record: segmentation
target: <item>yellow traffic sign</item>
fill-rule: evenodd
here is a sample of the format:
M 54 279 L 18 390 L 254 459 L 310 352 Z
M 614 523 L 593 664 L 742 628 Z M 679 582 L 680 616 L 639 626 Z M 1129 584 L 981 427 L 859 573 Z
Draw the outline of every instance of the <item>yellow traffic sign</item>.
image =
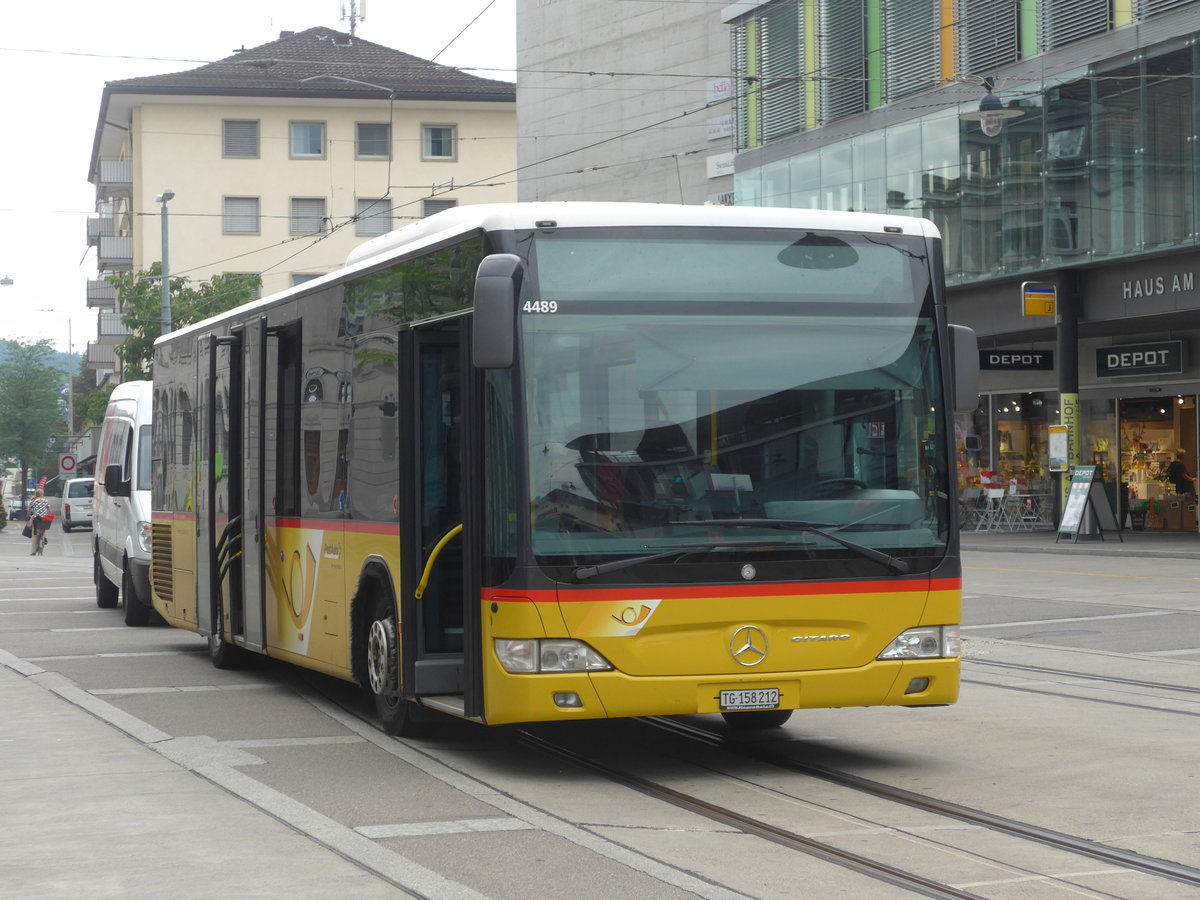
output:
M 1048 283 L 1024 282 L 1022 286 L 1023 308 L 1023 314 L 1027 316 L 1052 316 L 1056 314 L 1056 286 Z

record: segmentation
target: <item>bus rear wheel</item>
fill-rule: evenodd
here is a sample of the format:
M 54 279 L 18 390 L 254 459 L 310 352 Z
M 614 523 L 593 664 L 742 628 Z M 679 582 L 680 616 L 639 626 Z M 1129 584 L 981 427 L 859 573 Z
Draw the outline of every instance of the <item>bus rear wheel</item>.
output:
M 756 710 L 736 712 L 726 712 L 721 714 L 730 730 L 738 732 L 760 730 L 779 727 L 785 724 L 791 716 L 793 711 L 789 709 L 783 710 Z
M 395 609 L 390 597 L 381 594 L 373 600 L 366 642 L 366 661 L 367 689 L 373 699 L 383 730 L 390 735 L 413 736 L 424 730 L 425 723 L 419 721 L 416 704 L 403 698 L 400 691 L 398 634 Z

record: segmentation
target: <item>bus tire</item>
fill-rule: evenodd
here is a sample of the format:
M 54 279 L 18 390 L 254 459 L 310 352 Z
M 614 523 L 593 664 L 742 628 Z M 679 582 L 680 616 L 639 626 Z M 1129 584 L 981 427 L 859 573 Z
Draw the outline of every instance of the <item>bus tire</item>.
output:
M 785 724 L 791 716 L 793 711 L 789 709 L 783 710 L 755 710 L 736 712 L 725 712 L 721 714 L 730 730 L 738 732 L 760 730 L 779 727 Z
M 150 610 L 137 596 L 129 570 L 128 559 L 124 565 L 124 572 L 122 577 L 121 596 L 124 606 L 124 621 L 127 626 L 134 627 L 142 627 L 148 623 Z
M 426 723 L 419 721 L 416 704 L 403 698 L 400 691 L 398 634 L 395 607 L 389 592 L 377 588 L 373 593 L 366 625 L 366 688 L 373 700 L 383 731 L 389 735 L 414 736 L 425 730 Z
M 112 609 L 118 607 L 119 597 L 119 590 L 105 575 L 100 565 L 98 555 L 94 555 L 94 578 L 97 607 L 105 609 Z
M 209 635 L 207 639 L 210 660 L 214 668 L 222 670 L 235 669 L 239 666 L 238 659 L 240 652 L 240 648 L 224 639 L 222 635 L 213 633 Z
M 243 652 L 241 648 L 225 639 L 223 633 L 223 621 L 222 606 L 219 600 L 214 615 L 214 631 L 208 635 L 207 640 L 210 661 L 214 668 L 221 670 L 235 669 L 241 666 Z

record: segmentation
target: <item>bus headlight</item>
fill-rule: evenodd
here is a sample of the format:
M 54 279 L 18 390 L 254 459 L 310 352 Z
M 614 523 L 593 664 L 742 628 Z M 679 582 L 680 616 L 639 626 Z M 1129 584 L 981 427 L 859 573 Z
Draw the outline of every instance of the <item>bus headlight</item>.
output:
M 961 640 L 958 625 L 914 628 L 907 630 L 894 639 L 877 657 L 882 660 L 948 658 L 961 656 Z
M 614 668 L 605 658 L 584 642 L 568 639 L 495 639 L 495 647 L 498 659 L 507 672 L 516 673 L 607 671 Z

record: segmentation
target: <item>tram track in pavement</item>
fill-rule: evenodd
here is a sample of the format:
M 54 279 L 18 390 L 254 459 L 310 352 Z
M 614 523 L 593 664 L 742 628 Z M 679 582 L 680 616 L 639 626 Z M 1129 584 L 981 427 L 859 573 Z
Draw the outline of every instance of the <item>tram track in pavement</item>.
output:
M 766 764 L 914 810 L 993 832 L 1015 841 L 1038 844 L 1058 852 L 1098 862 L 1117 870 L 1200 889 L 1200 869 L 1128 850 L 922 794 L 824 766 L 793 760 L 760 743 L 729 738 L 719 725 L 715 731 L 677 718 L 648 717 L 627 721 L 635 727 L 648 727 L 659 733 L 736 757 Z M 922 896 L 982 900 L 988 896 L 970 890 L 975 884 L 955 885 L 798 832 L 629 771 L 590 747 L 582 752 L 536 731 L 537 725 L 512 728 L 515 742 L 705 819 Z M 923 837 L 915 831 L 907 835 L 955 855 L 974 857 L 980 862 L 1011 874 L 1013 880 L 1060 885 L 1069 894 L 1097 897 L 1126 897 L 1070 880 L 1074 876 L 1047 874 L 1017 863 Z M 376 730 L 370 712 L 343 701 L 334 701 L 343 711 Z M 671 754 L 658 747 L 657 753 L 695 767 L 701 765 L 686 754 Z M 865 825 L 902 832 L 906 829 L 867 819 Z M 700 766 L 715 775 L 738 781 L 740 776 Z M 552 734 L 565 735 L 571 732 L 551 728 Z M 747 786 L 762 788 L 748 781 Z
M 729 740 L 724 733 L 713 731 L 682 721 L 658 717 L 648 717 L 637 721 L 655 729 L 695 743 L 849 789 L 907 807 L 983 828 L 1025 841 L 1032 842 L 1127 870 L 1200 889 L 1200 869 L 1108 845 L 1084 838 L 911 791 L 821 765 L 796 761 L 761 745 Z
M 785 847 L 928 897 L 961 900 L 984 900 L 981 896 L 919 875 L 771 824 L 619 769 L 522 729 L 519 739 L 528 746 L 591 771 L 652 798 L 668 803 L 712 821 L 733 827 L 747 834 L 768 840 Z
M 962 682 L 998 689 L 1121 707 L 1178 716 L 1200 717 L 1200 709 L 1180 709 L 1123 699 L 1090 696 L 1065 690 L 1053 690 L 1046 685 L 1046 679 L 1053 678 L 1067 679 L 1126 688 L 1176 693 L 1184 696 L 1177 698 L 1155 697 L 1166 702 L 1194 702 L 1193 697 L 1200 697 L 1200 688 L 1191 686 L 1149 681 L 1016 663 L 975 659 L 963 659 L 964 665 L 1000 668 L 1012 672 L 1041 676 L 1036 686 L 1029 684 L 1010 684 L 964 677 Z M 1067 684 L 1063 682 L 1061 687 L 1066 688 Z
M 1200 695 L 1200 687 L 1172 684 L 1081 672 L 1027 664 L 969 658 L 962 661 L 970 666 L 985 666 L 1017 671 L 1062 677 L 1068 677 L 1111 684 Z

